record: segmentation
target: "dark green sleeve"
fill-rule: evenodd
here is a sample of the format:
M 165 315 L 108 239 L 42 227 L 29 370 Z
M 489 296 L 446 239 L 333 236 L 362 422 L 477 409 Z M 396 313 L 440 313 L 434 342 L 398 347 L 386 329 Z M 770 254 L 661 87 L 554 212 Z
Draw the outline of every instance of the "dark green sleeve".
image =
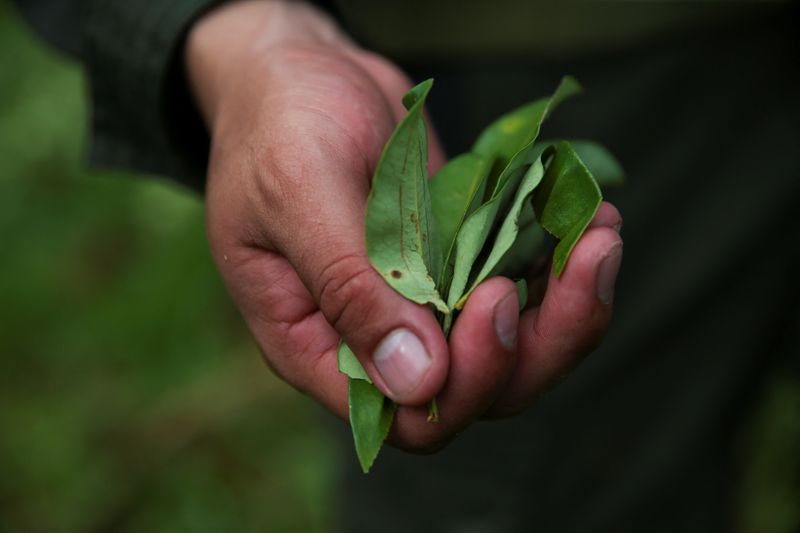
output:
M 71 0 L 17 0 L 17 5 L 36 30 L 52 43 L 81 61 L 86 71 L 92 107 L 92 133 L 90 159 L 95 166 L 121 168 L 169 176 L 196 190 L 203 189 L 208 150 L 208 137 L 188 90 L 180 58 L 184 36 L 193 21 L 220 0 Z
M 180 59 L 183 39 L 192 21 L 214 4 L 213 0 L 138 0 L 134 2 L 123 0 L 96 0 L 88 2 L 83 20 L 82 55 L 87 68 L 93 106 L 92 125 L 93 136 L 91 159 L 95 164 L 118 166 L 141 171 L 168 175 L 196 189 L 201 189 L 204 183 L 208 149 L 207 135 L 188 90 Z
M 57 47 L 77 58 L 86 70 L 92 107 L 90 159 L 95 166 L 121 168 L 170 177 L 198 191 L 204 187 L 209 145 L 208 134 L 188 90 L 181 58 L 184 36 L 194 20 L 223 0 L 14 0 L 18 7 L 37 32 Z M 317 0 L 311 3 L 337 17 L 338 12 L 331 0 Z

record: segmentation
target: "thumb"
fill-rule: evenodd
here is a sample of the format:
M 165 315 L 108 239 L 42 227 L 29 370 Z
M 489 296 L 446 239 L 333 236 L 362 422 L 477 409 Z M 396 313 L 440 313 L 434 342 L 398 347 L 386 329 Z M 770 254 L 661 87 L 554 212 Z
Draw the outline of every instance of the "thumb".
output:
M 275 243 L 293 266 L 328 322 L 351 348 L 372 380 L 382 392 L 398 403 L 408 405 L 422 405 L 432 399 L 443 385 L 448 371 L 448 347 L 442 332 L 431 310 L 406 299 L 389 286 L 369 262 L 366 251 L 364 216 L 367 192 L 363 182 L 346 176 L 338 176 L 328 166 L 328 179 L 303 195 L 305 206 L 303 217 L 294 218 L 291 224 L 283 224 L 285 229 Z
M 363 252 L 363 246 L 352 241 L 349 253 L 342 248 L 341 255 L 319 259 L 315 286 L 312 291 L 323 314 L 355 353 L 374 383 L 386 394 L 400 404 L 421 405 L 432 399 L 443 385 L 448 369 L 448 349 L 439 325 L 430 310 L 406 299 L 392 289 L 372 267 Z

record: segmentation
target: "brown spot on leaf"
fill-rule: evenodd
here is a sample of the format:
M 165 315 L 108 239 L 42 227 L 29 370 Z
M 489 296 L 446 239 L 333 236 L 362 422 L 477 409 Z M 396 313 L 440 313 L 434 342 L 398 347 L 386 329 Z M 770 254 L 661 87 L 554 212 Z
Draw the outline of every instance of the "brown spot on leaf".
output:
M 392 270 L 391 272 L 391 276 L 396 279 L 400 279 L 402 277 L 402 273 L 398 270 Z

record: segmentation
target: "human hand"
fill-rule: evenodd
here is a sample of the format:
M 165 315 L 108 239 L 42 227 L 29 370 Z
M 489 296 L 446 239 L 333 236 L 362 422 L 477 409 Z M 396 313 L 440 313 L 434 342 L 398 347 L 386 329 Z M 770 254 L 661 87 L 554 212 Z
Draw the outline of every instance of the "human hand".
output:
M 541 304 L 519 316 L 515 286 L 509 279 L 495 277 L 475 289 L 453 327 L 448 344 L 431 310 L 405 299 L 387 285 L 367 260 L 364 238 L 364 211 L 372 175 L 385 142 L 405 112 L 400 101 L 412 84 L 392 63 L 353 44 L 323 15 L 303 3 L 250 1 L 226 4 L 203 17 L 188 34 L 186 61 L 191 85 L 211 133 L 212 147 L 207 186 L 207 228 L 212 254 L 226 284 L 271 368 L 293 386 L 307 393 L 343 419 L 347 419 L 347 378 L 338 372 L 336 352 L 340 336 L 352 348 L 377 387 L 403 407 L 398 410 L 389 442 L 412 451 L 436 450 L 476 418 L 507 415 L 526 408 L 545 387 L 598 344 L 609 324 L 614 281 L 621 256 L 618 212 L 604 203 L 592 226 L 577 245 L 561 278 L 549 277 Z M 431 134 L 429 163 L 434 170 L 446 160 L 435 135 Z M 439 424 L 428 423 L 425 404 L 436 396 L 441 415 Z

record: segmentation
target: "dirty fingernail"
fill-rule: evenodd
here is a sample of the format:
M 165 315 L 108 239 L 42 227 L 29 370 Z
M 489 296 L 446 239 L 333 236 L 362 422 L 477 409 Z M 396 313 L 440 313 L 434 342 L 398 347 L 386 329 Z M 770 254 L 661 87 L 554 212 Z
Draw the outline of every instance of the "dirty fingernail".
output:
M 493 315 L 493 320 L 496 334 L 501 344 L 510 351 L 516 347 L 519 315 L 518 304 L 515 291 L 511 291 L 501 300 L 494 306 Z
M 597 273 L 597 294 L 600 301 L 609 306 L 613 300 L 615 283 L 620 266 L 622 255 L 622 243 L 618 242 L 612 246 L 601 260 Z

